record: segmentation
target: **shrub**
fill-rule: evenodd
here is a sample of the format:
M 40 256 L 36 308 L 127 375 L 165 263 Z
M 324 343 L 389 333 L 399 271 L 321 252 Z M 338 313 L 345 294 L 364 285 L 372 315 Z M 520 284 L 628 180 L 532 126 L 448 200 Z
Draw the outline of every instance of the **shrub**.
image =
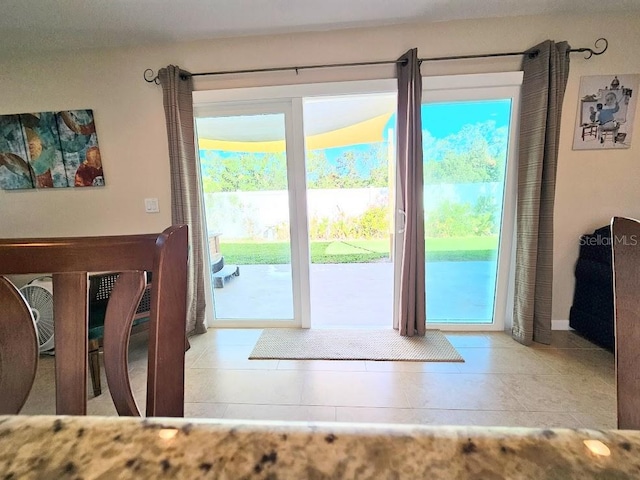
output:
M 385 207 L 379 206 L 374 206 L 369 208 L 361 216 L 348 216 L 342 212 L 332 218 L 324 217 L 311 217 L 309 225 L 309 235 L 312 240 L 357 239 L 379 239 L 384 238 L 388 235 L 389 229 L 389 216 L 388 211 Z
M 472 220 L 472 209 L 470 203 L 456 203 L 445 199 L 438 207 L 428 214 L 425 224 L 425 235 L 429 237 L 460 237 L 471 236 L 473 231 Z
M 360 224 L 360 238 L 367 239 L 374 239 L 385 238 L 390 230 L 389 215 L 389 210 L 382 206 L 378 206 L 374 207 L 371 207 L 365 211 L 363 215 L 358 219 Z
M 325 217 L 317 218 L 319 217 L 312 217 L 309 222 L 309 235 L 311 239 L 318 240 L 325 239 L 329 238 L 330 222 L 329 218 Z
M 478 198 L 477 203 L 473 206 L 469 203 L 459 203 L 445 200 L 435 209 L 426 215 L 425 224 L 425 235 L 429 237 L 453 237 L 486 236 L 498 233 L 499 224 L 495 219 L 498 208 L 492 197 L 484 196 Z

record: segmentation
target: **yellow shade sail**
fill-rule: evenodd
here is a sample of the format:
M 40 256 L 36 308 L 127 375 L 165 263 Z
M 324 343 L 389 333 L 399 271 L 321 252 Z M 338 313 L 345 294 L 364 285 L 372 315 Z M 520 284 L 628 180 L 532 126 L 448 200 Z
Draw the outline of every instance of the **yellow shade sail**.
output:
M 210 140 L 211 139 L 198 138 L 199 150 L 213 150 L 229 152 L 258 153 L 281 153 L 285 151 L 285 144 L 284 140 L 276 141 L 249 142 L 247 141 L 238 142 L 232 141 Z
M 384 142 L 384 128 L 393 113 L 389 112 L 350 126 L 306 137 L 306 150 L 314 150 L 339 147 L 360 144 Z M 199 150 L 216 150 L 230 152 L 265 153 L 283 153 L 285 149 L 285 140 L 252 142 L 248 141 L 227 141 L 198 138 Z

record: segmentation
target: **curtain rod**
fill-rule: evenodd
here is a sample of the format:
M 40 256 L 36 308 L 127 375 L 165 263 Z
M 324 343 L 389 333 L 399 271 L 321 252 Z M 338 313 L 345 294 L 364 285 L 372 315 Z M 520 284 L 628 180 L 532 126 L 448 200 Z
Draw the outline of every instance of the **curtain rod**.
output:
M 301 70 L 344 67 L 368 66 L 394 64 L 403 63 L 403 60 L 390 60 L 388 61 L 378 61 L 347 63 L 323 64 L 282 67 L 277 67 L 228 71 L 221 71 L 192 73 L 183 77 L 184 80 L 189 77 L 206 76 L 214 76 L 236 74 L 259 73 L 286 71 L 295 71 L 297 75 Z M 523 55 L 528 53 L 533 56 L 537 55 L 540 51 L 523 51 L 521 52 L 509 52 L 465 55 L 423 58 L 418 59 L 420 63 L 434 61 L 460 60 L 484 58 L 514 56 Z M 594 44 L 595 48 L 601 48 L 601 51 L 596 51 L 591 48 L 577 48 L 568 50 L 569 53 L 580 53 L 585 52 L 588 54 L 584 58 L 589 59 L 593 56 L 601 55 L 608 49 L 608 42 L 606 38 L 598 38 Z M 146 69 L 143 75 L 146 82 L 159 84 L 159 79 L 152 69 Z M 601 42 L 605 42 L 603 47 L 597 46 Z

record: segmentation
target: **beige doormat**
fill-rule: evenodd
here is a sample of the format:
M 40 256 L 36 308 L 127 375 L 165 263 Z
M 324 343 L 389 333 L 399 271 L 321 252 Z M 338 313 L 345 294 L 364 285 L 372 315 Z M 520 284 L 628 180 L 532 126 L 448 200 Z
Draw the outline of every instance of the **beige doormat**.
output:
M 465 362 L 461 356 L 441 332 L 437 330 L 427 330 L 425 337 L 401 337 L 397 331 L 390 328 L 374 330 L 364 329 L 296 329 L 275 328 L 264 330 L 248 359 L 298 359 L 402 361 L 437 362 Z

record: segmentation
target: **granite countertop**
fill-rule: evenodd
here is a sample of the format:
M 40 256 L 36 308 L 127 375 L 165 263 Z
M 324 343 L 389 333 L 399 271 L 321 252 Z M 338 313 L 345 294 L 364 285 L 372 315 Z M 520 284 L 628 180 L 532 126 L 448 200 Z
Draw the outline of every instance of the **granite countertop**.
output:
M 325 423 L 248 422 L 219 420 L 153 419 L 103 417 L 0 416 L 0 479 L 140 479 L 151 478 L 192 479 L 205 478 L 228 479 L 479 479 L 611 479 L 640 479 L 640 431 L 598 431 L 592 430 L 449 427 Z M 595 453 L 587 447 L 590 440 L 596 440 L 595 452 L 605 446 L 603 453 Z

